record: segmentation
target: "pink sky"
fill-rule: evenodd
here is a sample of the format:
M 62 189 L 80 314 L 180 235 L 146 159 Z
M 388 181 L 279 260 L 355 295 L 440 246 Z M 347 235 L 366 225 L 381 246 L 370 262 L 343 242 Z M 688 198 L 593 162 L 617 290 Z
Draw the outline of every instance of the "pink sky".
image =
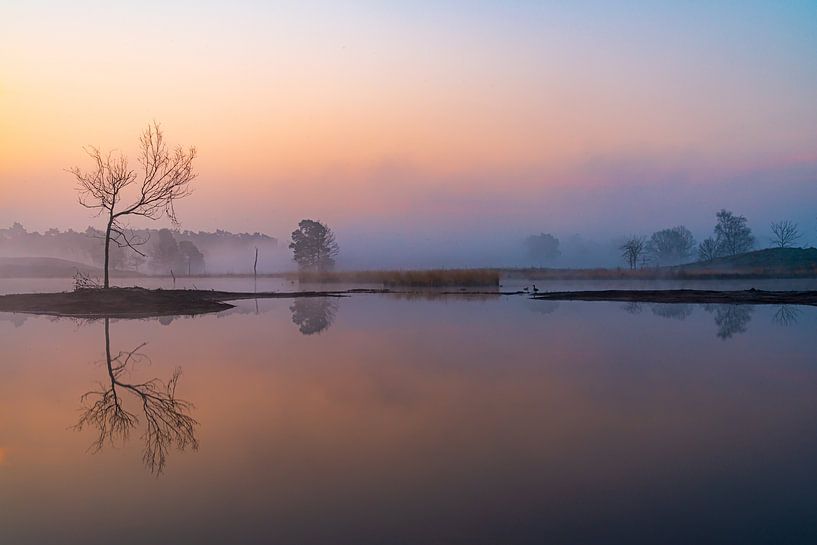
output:
M 52 226 L 82 228 L 94 220 L 75 203 L 72 178 L 62 169 L 85 164 L 81 147 L 88 144 L 132 152 L 141 128 L 152 119 L 161 121 L 170 142 L 196 146 L 199 151 L 197 192 L 180 207 L 184 228 L 263 231 L 283 237 L 301 217 L 318 217 L 334 223 L 338 231 L 361 231 L 366 224 L 392 233 L 480 226 L 486 213 L 509 229 L 579 230 L 582 215 L 597 215 L 620 200 L 631 203 L 646 187 L 651 206 L 671 210 L 676 199 L 689 216 L 706 217 L 728 203 L 708 198 L 744 185 L 760 196 L 782 193 L 780 207 L 799 202 L 817 160 L 817 66 L 814 54 L 817 17 L 807 6 L 747 2 L 735 12 L 729 5 L 642 7 L 625 3 L 615 10 L 592 1 L 562 8 L 475 2 L 467 10 L 453 2 L 422 10 L 396 2 L 391 8 L 365 3 L 341 9 L 332 3 L 265 7 L 243 2 L 163 5 L 160 19 L 150 2 L 139 9 L 93 3 L 30 2 L 11 7 L 0 23 L 0 225 L 18 221 L 38 230 Z M 631 221 L 607 215 L 594 229 L 628 228 Z M 662 219 L 646 212 L 636 218 L 648 223 Z

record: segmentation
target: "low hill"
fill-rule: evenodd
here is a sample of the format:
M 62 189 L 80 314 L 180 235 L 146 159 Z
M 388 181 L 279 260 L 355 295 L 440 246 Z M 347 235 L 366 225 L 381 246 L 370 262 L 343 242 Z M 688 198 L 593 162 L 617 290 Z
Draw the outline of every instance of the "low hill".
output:
M 709 261 L 697 262 L 674 268 L 683 273 L 716 273 L 772 276 L 776 275 L 787 276 L 817 275 L 817 248 L 770 248 L 727 257 L 717 258 Z

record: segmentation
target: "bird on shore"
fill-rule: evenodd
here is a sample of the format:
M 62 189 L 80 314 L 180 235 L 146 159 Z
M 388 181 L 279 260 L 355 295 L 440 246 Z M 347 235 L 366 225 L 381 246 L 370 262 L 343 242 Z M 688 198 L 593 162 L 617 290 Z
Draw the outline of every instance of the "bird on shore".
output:
M 533 293 L 538 293 L 539 291 L 539 289 L 534 285 L 536 284 L 532 284 L 532 289 Z

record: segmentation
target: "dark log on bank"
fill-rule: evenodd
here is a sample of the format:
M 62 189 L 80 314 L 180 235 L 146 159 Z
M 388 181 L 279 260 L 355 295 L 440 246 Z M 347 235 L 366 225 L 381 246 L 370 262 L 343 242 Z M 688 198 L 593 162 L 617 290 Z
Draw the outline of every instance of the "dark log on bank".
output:
M 681 303 L 704 304 L 745 304 L 760 305 L 764 304 L 785 305 L 806 305 L 817 306 L 817 291 L 763 291 L 754 289 L 738 291 L 722 291 L 681 289 L 679 290 L 613 290 L 591 291 L 550 292 L 536 294 L 532 298 L 537 300 L 576 301 L 642 302 L 649 303 Z

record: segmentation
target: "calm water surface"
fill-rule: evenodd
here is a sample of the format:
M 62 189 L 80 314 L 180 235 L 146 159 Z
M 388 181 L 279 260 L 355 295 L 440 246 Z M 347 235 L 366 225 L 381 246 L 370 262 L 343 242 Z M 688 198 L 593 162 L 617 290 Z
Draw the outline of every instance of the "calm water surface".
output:
M 86 322 L 0 313 L 0 544 L 305 543 L 463 543 L 816 543 L 817 535 L 817 309 L 800 307 L 641 305 L 531 301 L 524 298 L 417 298 L 367 295 L 348 298 L 246 301 L 237 308 L 214 316 Z M 190 436 L 180 429 L 165 444 L 167 465 L 145 462 L 145 453 L 156 453 L 142 399 L 132 389 L 155 385 L 157 396 L 198 422 Z M 99 421 L 74 430 L 85 410 L 112 388 L 135 419 L 127 436 L 92 452 Z M 175 391 L 165 389 L 177 367 L 181 372 Z

